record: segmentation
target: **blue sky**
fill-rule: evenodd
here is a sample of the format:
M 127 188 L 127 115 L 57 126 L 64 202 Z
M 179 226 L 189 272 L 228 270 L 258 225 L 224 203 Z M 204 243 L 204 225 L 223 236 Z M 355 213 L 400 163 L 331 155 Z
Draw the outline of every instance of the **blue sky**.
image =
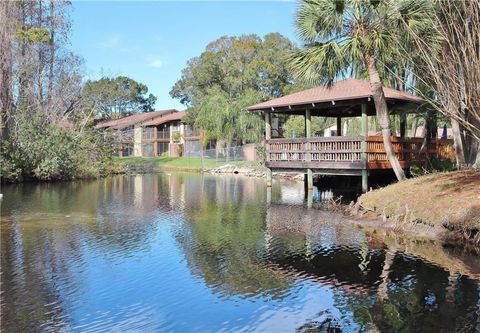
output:
M 251 1 L 235 2 L 229 1 L 203 2 L 170 2 L 108 1 L 104 2 L 74 1 L 71 16 L 73 21 L 72 30 L 71 49 L 85 59 L 85 72 L 87 78 L 96 79 L 104 75 L 110 76 L 125 75 L 146 84 L 152 93 L 157 96 L 156 109 L 175 108 L 184 109 L 180 102 L 169 97 L 169 92 L 174 83 L 179 79 L 188 59 L 200 54 L 208 43 L 223 35 L 237 35 L 255 33 L 262 36 L 270 32 L 278 32 L 295 41 L 295 35 L 293 22 L 296 3 L 288 1 L 255 2 Z

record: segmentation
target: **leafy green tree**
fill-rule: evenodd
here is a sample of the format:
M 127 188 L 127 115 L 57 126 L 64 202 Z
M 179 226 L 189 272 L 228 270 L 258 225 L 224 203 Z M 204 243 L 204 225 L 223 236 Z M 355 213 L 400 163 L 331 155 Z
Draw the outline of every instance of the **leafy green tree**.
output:
M 209 44 L 201 55 L 190 60 L 182 73 L 181 79 L 176 82 L 170 93 L 173 98 L 178 98 L 184 104 L 189 107 L 187 120 L 192 126 L 204 129 L 207 138 L 222 141 L 227 144 L 259 141 L 263 133 L 263 123 L 259 115 L 245 112 L 246 107 L 264 100 L 283 95 L 291 90 L 294 82 L 291 74 L 288 69 L 286 55 L 295 48 L 290 41 L 278 33 L 267 34 L 263 39 L 255 35 L 245 35 L 238 37 L 222 37 Z
M 94 114 L 98 114 L 105 118 L 118 118 L 130 115 L 136 112 L 144 112 L 153 111 L 156 98 L 153 94 L 148 94 L 148 87 L 144 84 L 136 81 L 128 77 L 121 76 L 114 78 L 105 77 L 95 81 L 90 80 L 86 82 L 82 90 L 82 96 L 86 102 L 87 108 L 91 110 Z
M 293 52 L 290 58 L 292 67 L 298 77 L 311 84 L 325 83 L 330 84 L 337 78 L 346 75 L 348 71 L 366 72 L 371 85 L 376 112 L 381 127 L 386 152 L 398 180 L 405 180 L 405 175 L 393 151 L 390 124 L 381 74 L 387 71 L 386 64 L 392 63 L 397 59 L 401 59 L 397 45 L 401 42 L 405 45 L 410 44 L 412 34 L 420 35 L 431 28 L 431 16 L 433 9 L 429 0 L 375 0 L 365 1 L 347 0 L 341 1 L 319 0 L 303 0 L 297 12 L 296 23 L 298 33 L 305 45 L 303 49 Z
M 284 131 L 285 137 L 292 137 L 294 132 L 296 137 L 305 137 L 305 118 L 302 116 L 290 116 L 286 122 L 284 126 Z M 312 134 L 315 135 L 321 132 L 333 124 L 333 119 L 326 118 L 322 117 L 312 117 L 311 128 Z

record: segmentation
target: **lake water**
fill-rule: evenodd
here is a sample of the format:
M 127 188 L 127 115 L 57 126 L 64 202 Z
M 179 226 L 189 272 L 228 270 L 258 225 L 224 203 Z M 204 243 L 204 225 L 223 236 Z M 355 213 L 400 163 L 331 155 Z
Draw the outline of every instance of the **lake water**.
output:
M 429 241 L 412 241 L 358 227 L 338 214 L 318 209 L 306 209 L 303 200 L 303 184 L 276 180 L 270 194 L 263 180 L 235 176 L 227 177 L 173 173 L 114 177 L 100 180 L 65 183 L 12 185 L 3 187 L 4 198 L 1 204 L 1 323 L 3 332 L 107 332 L 349 332 L 368 331 L 391 332 L 475 332 L 480 330 L 480 259 L 470 251 Z M 316 199 L 333 195 L 328 192 L 315 195 Z

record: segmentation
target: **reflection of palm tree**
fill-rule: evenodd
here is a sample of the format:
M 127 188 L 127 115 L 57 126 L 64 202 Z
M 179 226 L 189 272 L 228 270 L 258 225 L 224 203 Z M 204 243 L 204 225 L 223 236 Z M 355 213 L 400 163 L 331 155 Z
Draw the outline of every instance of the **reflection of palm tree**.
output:
M 318 320 L 313 320 L 308 322 L 304 324 L 300 327 L 296 329 L 296 333 L 342 333 L 342 326 L 333 316 L 329 314 L 324 319 Z
M 395 257 L 395 253 L 393 253 L 387 250 L 386 252 L 385 250 L 385 258 L 382 270 L 380 277 L 381 282 L 377 289 L 377 296 L 378 300 L 382 303 L 388 299 L 388 286 L 389 280 L 388 276 Z

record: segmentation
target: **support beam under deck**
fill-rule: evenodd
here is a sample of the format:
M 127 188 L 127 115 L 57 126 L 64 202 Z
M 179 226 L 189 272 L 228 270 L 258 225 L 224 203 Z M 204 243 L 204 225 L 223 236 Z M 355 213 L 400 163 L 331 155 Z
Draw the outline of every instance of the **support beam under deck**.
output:
M 361 143 L 361 151 L 362 149 L 361 158 L 363 166 L 362 171 L 362 192 L 368 192 L 368 181 L 367 158 L 367 147 L 368 127 L 367 104 L 362 104 L 361 107 L 362 116 L 361 121 L 361 127 L 363 139 Z

